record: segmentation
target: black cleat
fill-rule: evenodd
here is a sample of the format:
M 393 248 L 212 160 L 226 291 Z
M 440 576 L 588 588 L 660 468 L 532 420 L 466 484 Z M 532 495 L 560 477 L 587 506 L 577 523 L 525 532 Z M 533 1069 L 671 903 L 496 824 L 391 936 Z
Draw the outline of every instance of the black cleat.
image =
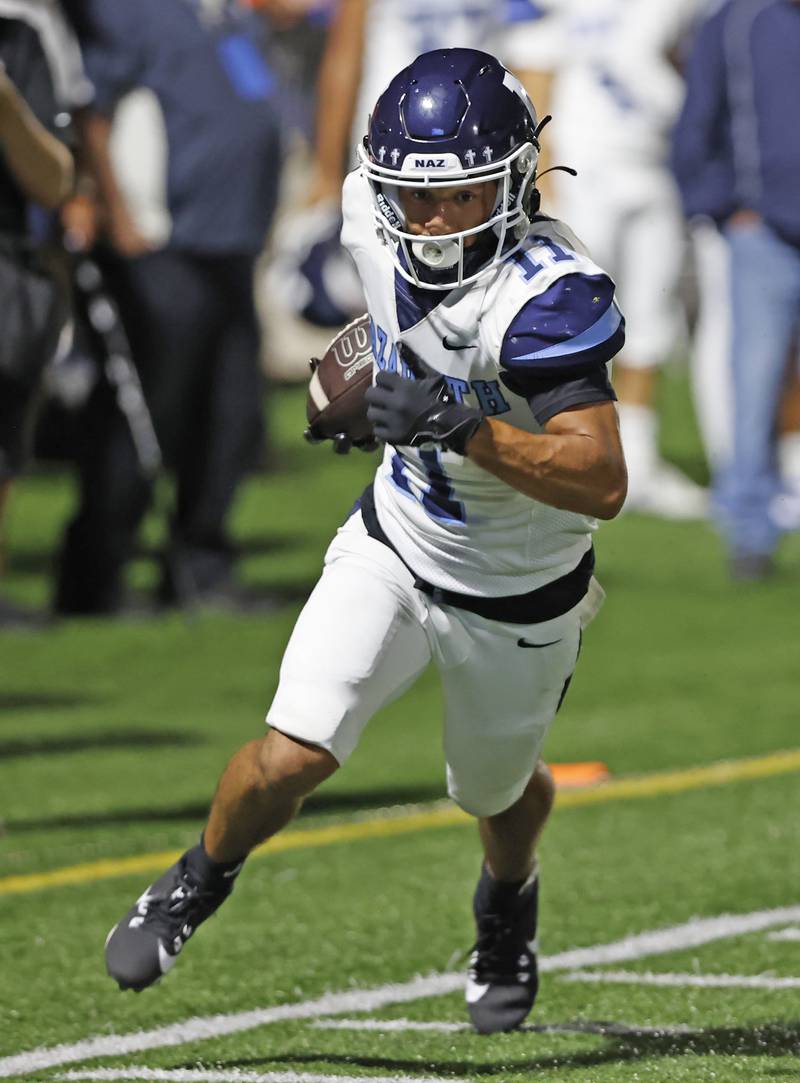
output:
M 484 1034 L 513 1030 L 523 1022 L 533 1006 L 538 989 L 538 981 L 536 933 L 538 906 L 538 876 L 535 869 L 531 877 L 521 885 L 502 883 L 494 880 L 484 867 L 475 892 L 473 907 L 477 929 L 477 940 L 471 953 L 466 992 L 466 999 L 470 1015 L 477 1032 Z
M 184 945 L 201 923 L 214 913 L 231 892 L 242 863 L 214 866 L 199 844 L 187 852 L 153 884 L 149 887 L 127 914 L 109 933 L 104 947 L 108 974 L 118 982 L 120 989 L 141 991 L 158 980 L 171 969 Z

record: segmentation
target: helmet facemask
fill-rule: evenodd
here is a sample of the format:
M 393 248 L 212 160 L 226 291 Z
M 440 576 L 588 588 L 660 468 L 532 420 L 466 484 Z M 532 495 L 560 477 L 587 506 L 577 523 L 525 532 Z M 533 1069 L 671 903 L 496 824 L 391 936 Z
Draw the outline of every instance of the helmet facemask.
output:
M 370 189 L 374 221 L 379 235 L 386 245 L 401 276 L 412 284 L 422 288 L 443 291 L 471 284 L 498 265 L 509 255 L 518 250 L 528 232 L 531 218 L 538 208 L 538 193 L 535 188 L 536 168 L 539 150 L 537 142 L 524 142 L 499 161 L 466 168 L 455 154 L 433 155 L 428 151 L 418 155 L 409 154 L 401 169 L 386 167 L 372 159 L 366 141 L 358 149 L 361 171 Z M 497 189 L 493 210 L 483 222 L 471 228 L 437 236 L 427 236 L 409 232 L 398 189 L 444 188 L 473 186 L 496 181 Z

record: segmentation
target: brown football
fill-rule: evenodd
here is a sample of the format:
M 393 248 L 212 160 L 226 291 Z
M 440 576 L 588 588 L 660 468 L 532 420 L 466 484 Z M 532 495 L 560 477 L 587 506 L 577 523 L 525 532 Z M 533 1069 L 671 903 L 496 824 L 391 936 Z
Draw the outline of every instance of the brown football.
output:
M 372 435 L 372 429 L 366 415 L 365 393 L 372 381 L 372 355 L 369 315 L 365 314 L 350 323 L 335 336 L 319 361 L 312 361 L 313 371 L 309 385 L 306 412 L 310 428 L 321 437 L 332 437 L 339 433 L 345 433 L 353 440 L 362 440 Z

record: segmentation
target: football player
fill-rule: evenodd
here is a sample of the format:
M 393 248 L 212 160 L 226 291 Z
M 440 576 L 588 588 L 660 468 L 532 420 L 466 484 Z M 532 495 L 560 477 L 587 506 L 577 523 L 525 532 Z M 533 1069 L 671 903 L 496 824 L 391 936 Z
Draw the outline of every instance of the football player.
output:
M 360 140 L 369 113 L 386 82 L 387 73 L 408 65 L 419 54 L 439 47 L 483 47 L 499 33 L 502 25 L 502 6 L 495 0 L 418 0 L 349 0 L 336 5 L 320 66 L 313 157 L 308 172 L 310 179 L 307 205 L 285 216 L 275 233 L 265 284 L 271 304 L 321 327 L 340 327 L 364 311 L 364 298 L 350 259 L 340 246 L 342 185 L 345 173 L 355 165 L 354 148 Z
M 547 73 L 551 78 L 550 100 L 536 99 L 554 115 L 550 138 L 555 159 L 577 169 L 577 178 L 553 175 L 555 208 L 615 279 L 627 319 L 627 343 L 614 369 L 622 437 L 630 474 L 626 508 L 670 519 L 704 518 L 708 510 L 708 493 L 660 455 L 657 398 L 659 372 L 679 345 L 685 326 L 679 293 L 685 246 L 684 227 L 677 190 L 667 165 L 668 137 L 683 98 L 683 81 L 674 63 L 680 42 L 712 0 L 680 0 L 668 5 L 639 0 L 561 0 L 532 25 L 516 28 L 507 41 L 506 55 L 527 86 L 541 86 Z M 724 318 L 717 319 L 717 329 L 724 333 Z M 722 379 L 720 395 L 727 390 Z
M 444 693 L 444 744 L 449 794 L 477 820 L 484 858 L 473 900 L 476 932 L 465 996 L 475 1028 L 486 1033 L 517 1028 L 531 1009 L 537 990 L 536 942 L 538 875 L 535 848 L 553 801 L 553 784 L 539 753 L 577 662 L 582 629 L 599 607 L 603 592 L 593 577 L 596 520 L 615 517 L 625 500 L 626 472 L 607 366 L 624 341 L 624 324 L 609 277 L 589 259 L 566 226 L 537 212 L 538 125 L 533 106 L 518 81 L 492 56 L 469 48 L 424 53 L 393 79 L 373 110 L 358 169 L 345 179 L 343 240 L 358 265 L 372 322 L 375 383 L 366 393 L 375 434 L 386 446 L 376 477 L 327 551 L 324 571 L 298 620 L 283 658 L 278 689 L 267 716 L 270 732 L 237 752 L 222 776 L 201 842 L 149 888 L 111 933 L 106 950 L 108 970 L 123 988 L 143 989 L 167 971 L 194 930 L 228 895 L 247 852 L 290 822 L 305 796 L 346 761 L 372 715 L 408 687 L 432 661 L 440 670 Z

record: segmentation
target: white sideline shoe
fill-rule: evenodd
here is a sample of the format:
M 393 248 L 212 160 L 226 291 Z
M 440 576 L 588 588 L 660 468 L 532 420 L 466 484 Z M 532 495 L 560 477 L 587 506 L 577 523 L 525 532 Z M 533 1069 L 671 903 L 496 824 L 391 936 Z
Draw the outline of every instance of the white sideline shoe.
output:
M 697 484 L 671 463 L 659 459 L 648 473 L 629 480 L 629 489 L 623 510 L 644 514 L 675 521 L 703 520 L 709 516 L 709 491 Z

